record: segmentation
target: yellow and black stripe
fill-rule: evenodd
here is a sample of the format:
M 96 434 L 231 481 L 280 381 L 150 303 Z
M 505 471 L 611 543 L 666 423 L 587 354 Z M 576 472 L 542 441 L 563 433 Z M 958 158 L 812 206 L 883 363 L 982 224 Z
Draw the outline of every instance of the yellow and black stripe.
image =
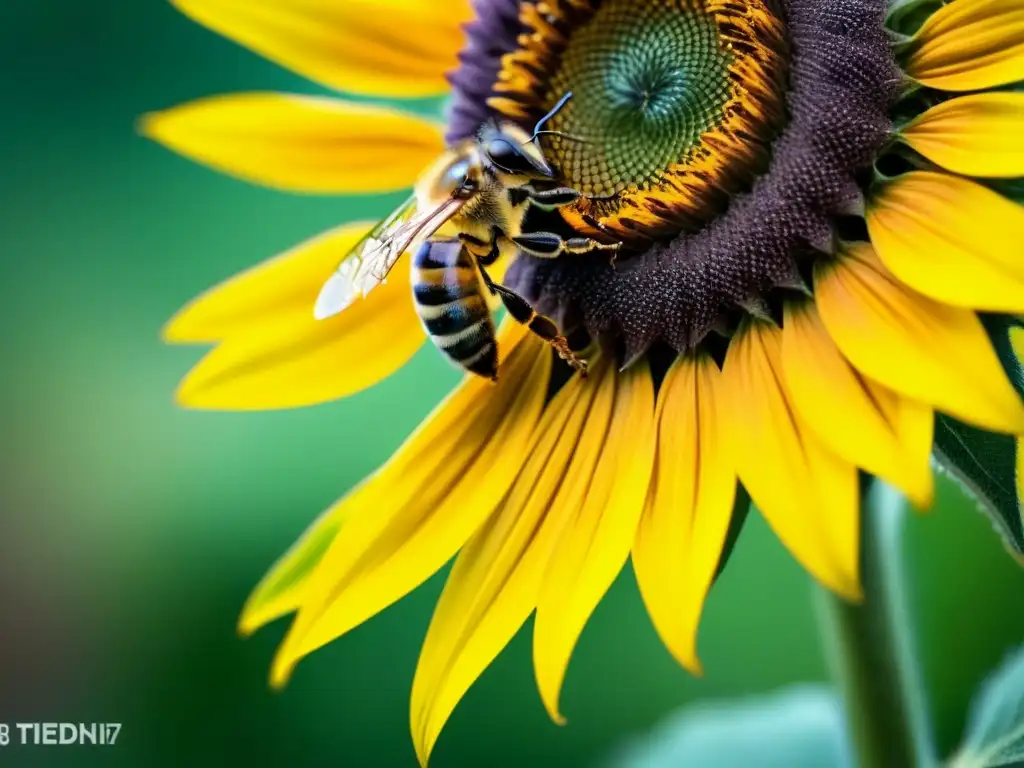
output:
M 457 365 L 472 373 L 493 379 L 497 377 L 498 355 L 494 327 L 484 294 L 484 288 L 473 257 L 458 239 L 424 242 L 413 256 L 412 275 L 413 293 L 417 312 L 428 335 L 436 346 Z

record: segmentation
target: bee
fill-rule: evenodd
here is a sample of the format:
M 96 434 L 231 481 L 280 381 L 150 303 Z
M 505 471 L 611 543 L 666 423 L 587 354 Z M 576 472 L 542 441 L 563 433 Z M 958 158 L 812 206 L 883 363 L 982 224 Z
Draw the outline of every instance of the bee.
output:
M 552 232 L 525 232 L 522 224 L 531 205 L 550 211 L 577 201 L 582 193 L 556 182 L 556 174 L 535 142 L 543 126 L 572 96 L 568 92 L 536 126 L 532 136 L 514 123 L 491 121 L 483 125 L 476 136 L 450 147 L 419 179 L 410 198 L 370 232 L 342 260 L 323 286 L 313 309 L 317 320 L 336 314 L 383 282 L 403 253 L 410 250 L 414 304 L 429 338 L 451 361 L 468 372 L 492 379 L 497 378 L 498 356 L 495 329 L 485 293 L 497 296 L 513 318 L 552 346 L 562 358 L 585 376 L 587 363 L 575 355 L 553 320 L 536 312 L 526 299 L 493 279 L 486 270 L 502 256 L 522 253 L 544 258 L 603 250 L 616 251 L 621 243 L 604 243 L 585 237 L 564 238 Z M 447 223 L 455 235 L 443 236 L 437 232 Z

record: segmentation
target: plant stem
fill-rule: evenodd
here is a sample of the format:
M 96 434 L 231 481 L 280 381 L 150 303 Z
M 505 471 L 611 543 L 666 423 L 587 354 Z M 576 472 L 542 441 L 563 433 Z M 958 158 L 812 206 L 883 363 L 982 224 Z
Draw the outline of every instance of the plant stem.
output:
M 842 695 L 858 768 L 931 768 L 937 764 L 922 680 L 915 654 L 907 603 L 901 546 L 905 507 L 901 496 L 879 481 L 865 488 L 862 515 L 862 577 L 865 600 L 860 604 L 851 604 L 823 589 L 817 588 L 820 620 L 834 678 Z

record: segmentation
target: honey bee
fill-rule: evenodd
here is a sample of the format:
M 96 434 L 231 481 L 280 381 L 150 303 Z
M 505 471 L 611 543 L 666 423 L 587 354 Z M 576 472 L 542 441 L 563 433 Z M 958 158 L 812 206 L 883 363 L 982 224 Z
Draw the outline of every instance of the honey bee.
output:
M 497 378 L 498 354 L 495 331 L 485 292 L 498 296 L 511 316 L 553 347 L 563 359 L 585 376 L 587 363 L 574 354 L 553 320 L 536 312 L 525 298 L 491 278 L 486 269 L 501 256 L 519 252 L 542 258 L 555 258 L 564 253 L 584 253 L 601 250 L 616 251 L 621 243 L 604 243 L 585 237 L 564 238 L 552 232 L 524 232 L 522 223 L 530 206 L 551 210 L 573 203 L 582 196 L 577 190 L 558 184 L 555 173 L 535 142 L 543 126 L 573 95 L 568 92 L 537 125 L 532 136 L 515 124 L 492 121 L 483 125 L 476 136 L 452 146 L 420 177 L 410 198 L 376 227 L 346 255 L 322 287 L 313 312 L 318 320 L 336 314 L 383 282 L 403 253 L 410 250 L 414 303 L 429 338 L 453 363 L 471 373 L 493 379 Z M 440 236 L 437 231 L 448 222 L 455 236 Z

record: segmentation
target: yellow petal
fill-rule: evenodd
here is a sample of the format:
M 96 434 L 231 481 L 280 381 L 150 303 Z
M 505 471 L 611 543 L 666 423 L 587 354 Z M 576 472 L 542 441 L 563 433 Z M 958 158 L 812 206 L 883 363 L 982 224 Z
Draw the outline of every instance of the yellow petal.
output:
M 205 292 L 182 308 L 163 328 L 163 339 L 169 343 L 215 343 L 231 337 L 250 335 L 262 336 L 268 327 L 280 326 L 283 319 L 292 322 L 298 319 L 307 320 L 311 317 L 313 304 L 325 280 L 336 267 L 342 256 L 355 246 L 372 226 L 372 222 L 353 222 L 322 234 L 230 278 Z
M 312 306 L 323 283 L 341 257 L 368 231 L 369 223 L 348 224 L 300 245 L 292 250 L 225 281 L 187 305 L 164 327 L 164 339 L 173 342 L 223 342 L 184 378 L 175 396 L 180 404 L 194 408 L 241 410 L 296 407 L 328 401 L 355 393 L 384 379 L 403 365 L 422 344 L 423 334 L 413 307 L 407 269 L 400 263 L 385 284 L 339 315 L 320 322 L 313 319 Z
M 441 126 L 414 115 L 384 107 L 351 103 L 324 97 L 258 92 L 209 97 L 144 116 L 140 122 L 140 133 L 197 162 L 257 184 L 297 192 L 339 194 L 382 193 L 412 186 L 423 169 L 445 149 Z
M 302 592 L 309 576 L 318 564 L 343 523 L 342 509 L 334 508 L 326 512 L 315 521 L 285 555 L 280 558 L 256 587 L 245 604 L 239 622 L 239 632 L 248 636 L 268 623 L 297 609 L 301 603 Z
M 421 97 L 441 95 L 449 90 L 444 74 L 458 65 L 457 54 L 465 41 L 461 25 L 473 16 L 468 0 L 445 0 L 441 2 L 407 0 L 171 0 L 178 9 L 201 24 L 318 83 L 347 92 L 384 97 Z
M 971 424 L 994 431 L 1024 434 L 1024 407 L 1007 378 L 978 317 L 971 311 L 938 303 L 905 287 L 883 266 L 869 245 L 860 245 L 843 252 L 837 263 L 815 267 L 815 297 L 823 322 L 843 354 L 860 372 L 913 400 L 920 401 Z
M 869 204 L 867 218 L 871 240 L 882 261 L 895 276 L 915 290 L 947 304 L 981 310 L 1012 312 L 1024 312 L 1024 259 L 1019 258 L 1024 238 L 1024 208 L 993 191 L 965 179 L 941 173 L 910 172 L 886 184 Z
M 523 328 L 511 323 L 500 336 L 500 349 L 515 347 L 501 366 L 497 385 L 475 376 L 467 379 L 356 494 L 340 501 L 339 506 L 351 505 L 346 524 L 310 578 L 300 610 L 275 660 L 271 675 L 274 686 L 284 685 L 298 660 L 355 627 L 414 589 L 444 565 L 486 520 L 505 495 L 523 465 L 532 432 L 539 419 L 547 389 L 551 363 L 550 348 L 531 337 L 523 342 Z
M 1024 79 L 1024 9 L 1019 0 L 955 0 L 931 15 L 918 32 L 905 68 L 907 74 L 925 86 L 950 91 L 980 90 Z
M 637 532 L 632 558 L 641 595 L 659 636 L 676 659 L 695 675 L 702 672 L 696 649 L 696 637 L 703 606 L 715 575 L 729 528 L 737 481 L 719 414 L 722 408 L 721 375 L 717 365 L 708 357 L 678 359 L 669 370 L 659 389 L 656 418 L 658 430 L 656 469 L 648 501 Z
M 931 108 L 901 131 L 901 136 L 910 146 L 935 163 L 953 172 L 972 176 L 1009 178 L 1024 176 L 1024 93 L 990 92 L 964 96 L 943 102 Z
M 724 389 L 721 408 L 739 476 L 755 504 L 788 549 L 813 576 L 830 589 L 850 599 L 859 599 L 859 510 L 856 468 L 829 450 L 801 420 L 792 407 L 790 397 L 784 388 L 781 354 L 781 331 L 766 324 L 752 324 L 741 330 L 730 342 L 723 371 Z
M 858 374 L 843 356 L 829 335 L 812 302 L 800 306 L 786 305 L 782 342 L 782 360 L 785 383 L 797 413 L 827 447 L 844 460 L 888 481 L 900 489 L 921 509 L 929 508 L 933 500 L 934 486 L 930 465 L 934 419 L 932 410 L 925 405 L 909 400 Z
M 567 516 L 567 508 L 554 503 L 581 435 L 597 388 L 576 376 L 563 387 L 548 406 L 532 438 L 528 457 L 518 478 L 496 512 L 465 546 L 456 560 L 436 608 L 419 659 L 412 690 L 410 717 L 412 734 L 420 763 L 425 765 L 443 727 L 463 695 L 519 629 L 535 608 L 548 560 Z
M 424 335 L 413 306 L 408 269 L 400 262 L 387 281 L 337 316 L 317 321 L 313 316 L 311 306 L 322 279 L 304 301 L 282 310 L 269 317 L 259 334 L 232 335 L 210 352 L 184 377 L 175 395 L 178 403 L 188 408 L 223 410 L 259 410 L 301 407 L 343 398 L 376 384 L 402 367 L 423 343 Z
M 545 574 L 535 620 L 533 653 L 538 686 L 549 715 L 558 723 L 565 722 L 559 711 L 559 695 L 570 657 L 586 622 L 627 561 L 649 489 L 654 459 L 655 444 L 653 383 L 646 363 L 640 363 L 619 374 L 610 367 L 599 384 L 595 404 L 576 452 L 595 458 L 589 477 L 584 479 L 585 493 L 579 504 L 566 504 L 571 516 Z

